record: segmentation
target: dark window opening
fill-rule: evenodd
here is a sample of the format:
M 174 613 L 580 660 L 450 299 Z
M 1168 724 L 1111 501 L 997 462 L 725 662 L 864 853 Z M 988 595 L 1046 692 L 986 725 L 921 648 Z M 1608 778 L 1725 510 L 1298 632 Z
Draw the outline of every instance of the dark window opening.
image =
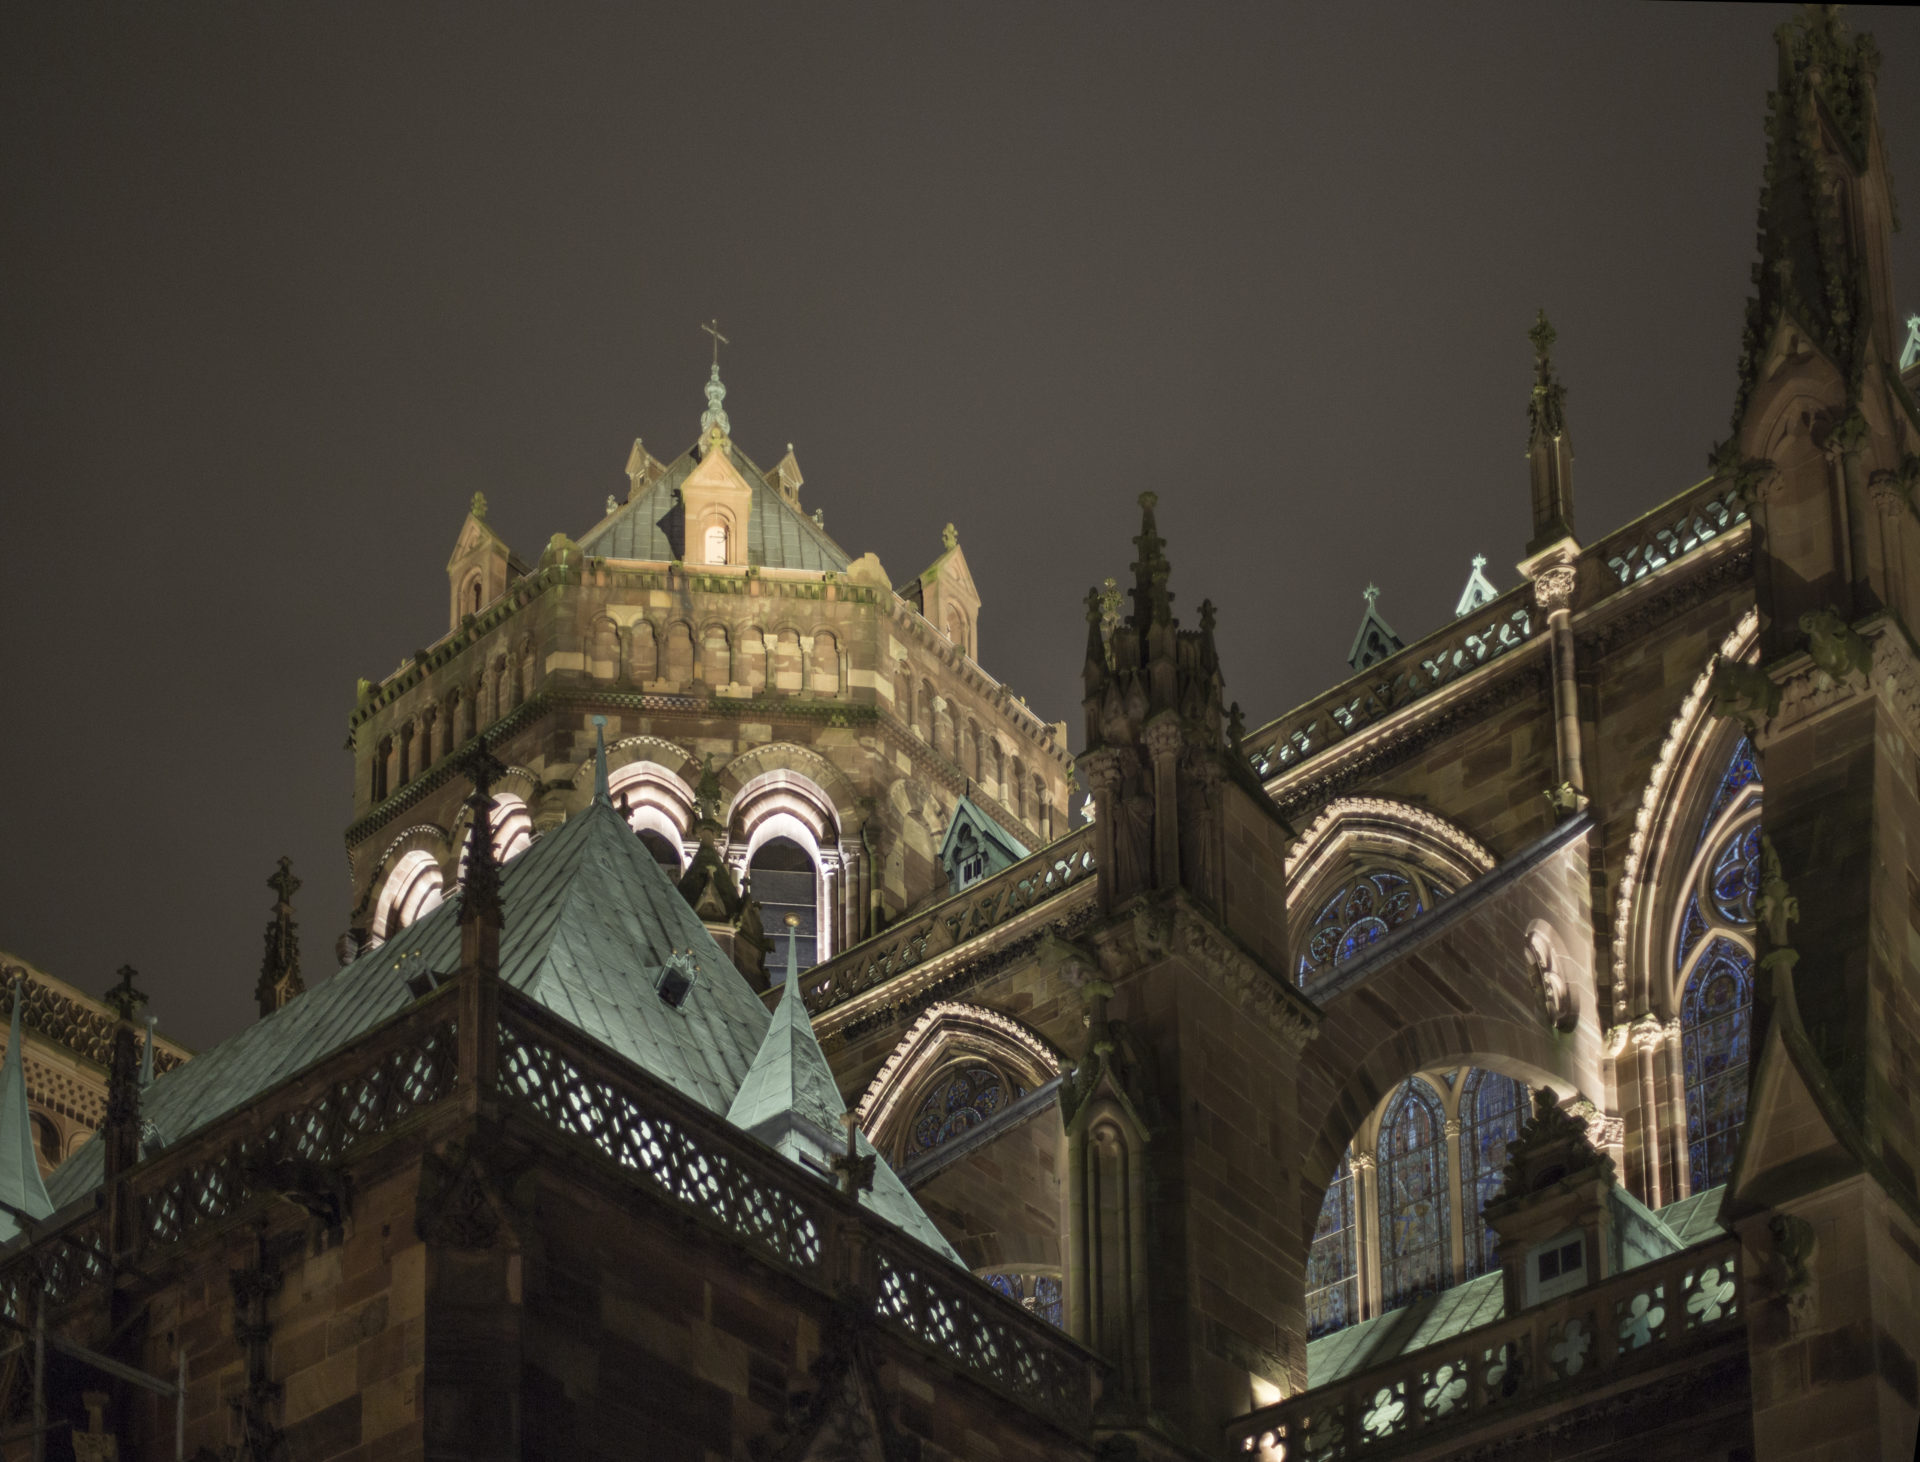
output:
M 813 860 L 801 846 L 785 837 L 772 839 L 757 852 L 750 865 L 750 885 L 753 897 L 760 903 L 762 923 L 771 940 L 768 965 L 772 980 L 777 983 L 785 978 L 789 939 L 795 941 L 796 968 L 806 970 L 817 962 L 818 917 L 816 903 L 816 870 Z M 790 914 L 798 920 L 791 929 L 786 921 Z
M 640 839 L 658 864 L 672 877 L 678 877 L 681 866 L 679 851 L 665 836 L 656 830 L 646 829 L 639 833 Z

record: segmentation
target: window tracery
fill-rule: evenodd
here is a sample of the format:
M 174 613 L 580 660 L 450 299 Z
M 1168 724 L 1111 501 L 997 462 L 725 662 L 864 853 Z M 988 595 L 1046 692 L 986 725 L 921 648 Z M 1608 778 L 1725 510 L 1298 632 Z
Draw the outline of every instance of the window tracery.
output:
M 1452 890 L 1411 865 L 1381 861 L 1355 870 L 1349 880 L 1320 902 L 1319 911 L 1311 925 L 1297 965 L 1297 980 L 1304 985 L 1313 977 L 1354 957 L 1388 932 L 1424 912 Z
M 1352 1161 L 1344 1155 L 1323 1203 L 1309 1252 L 1306 1280 L 1308 1338 L 1313 1338 L 1345 1327 L 1359 1317 L 1358 1292 L 1358 1250 Z
M 1025 1091 L 991 1066 L 975 1062 L 944 1071 L 931 1087 L 913 1115 L 907 1141 L 907 1154 L 931 1151 L 947 1141 L 990 1120 Z
M 1419 1296 L 1444 1289 L 1453 1282 L 1450 1250 L 1451 1200 L 1445 1133 L 1445 1118 L 1438 1092 L 1424 1080 L 1413 1078 L 1403 1084 L 1382 1125 L 1378 1153 L 1381 1211 L 1383 1308 L 1397 1308 Z
M 1712 801 L 1701 820 L 1694 861 L 1674 943 L 1675 979 L 1680 991 L 1681 1059 L 1685 1102 L 1687 1162 L 1691 1191 L 1698 1192 L 1727 1180 L 1746 1110 L 1754 966 L 1753 937 L 1761 871 L 1761 781 L 1750 739 L 1743 737 L 1735 746 Z
M 1461 1101 L 1462 1127 L 1461 1147 L 1463 1214 L 1468 1218 L 1463 1279 L 1498 1268 L 1498 1237 L 1481 1216 L 1485 1204 L 1502 1190 L 1507 1145 L 1518 1136 L 1520 1124 L 1529 1112 L 1529 1092 L 1524 1082 L 1478 1067 L 1467 1073 Z
M 1057 1275 L 1007 1272 L 987 1272 L 979 1276 L 994 1290 L 1059 1328 L 1065 1329 L 1064 1299 L 1062 1281 Z

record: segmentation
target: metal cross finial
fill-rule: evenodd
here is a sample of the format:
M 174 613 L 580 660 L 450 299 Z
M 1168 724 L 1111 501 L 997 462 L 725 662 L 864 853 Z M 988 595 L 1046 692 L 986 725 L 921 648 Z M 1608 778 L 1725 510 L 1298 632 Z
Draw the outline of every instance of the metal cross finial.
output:
M 133 981 L 137 972 L 130 966 L 123 966 L 118 972 L 120 983 L 106 992 L 106 1002 L 116 1010 L 122 1020 L 132 1021 L 135 1012 L 146 1003 L 147 996 L 135 988 Z
M 712 320 L 699 327 L 713 338 L 713 364 L 717 369 L 718 350 L 721 344 L 730 344 L 730 340 L 719 332 L 717 326 L 717 320 Z
M 283 855 L 278 861 L 277 871 L 267 881 L 267 886 L 275 892 L 279 903 L 290 904 L 293 894 L 301 887 L 302 881 L 291 872 L 291 859 Z
M 1374 607 L 1381 591 L 1370 582 L 1363 592 L 1363 596 L 1370 609 Z
M 1472 560 L 1472 566 L 1476 571 L 1484 568 L 1487 562 L 1486 556 L 1477 553 Z

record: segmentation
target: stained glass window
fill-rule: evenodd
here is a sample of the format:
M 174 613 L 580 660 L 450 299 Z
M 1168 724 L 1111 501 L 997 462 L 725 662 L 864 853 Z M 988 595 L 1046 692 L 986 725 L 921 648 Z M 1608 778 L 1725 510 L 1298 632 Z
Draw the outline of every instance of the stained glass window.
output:
M 1751 743 L 1743 737 L 1735 748 L 1713 800 L 1701 821 L 1694 867 L 1675 943 L 1676 976 L 1681 983 L 1680 1006 L 1689 1175 L 1692 1191 L 1698 1192 L 1727 1180 L 1746 1109 L 1754 968 L 1752 944 L 1761 871 L 1760 778 Z
M 1693 1191 L 1698 1192 L 1727 1180 L 1746 1108 L 1753 973 L 1751 954 L 1725 937 L 1716 937 L 1697 963 L 1687 983 L 1682 1003 L 1682 1047 L 1686 1097 L 1689 1164 Z
M 956 1068 L 945 1073 L 923 1100 L 910 1127 L 909 1152 L 929 1151 L 959 1134 L 985 1122 L 1007 1105 L 1012 1096 L 1022 1094 L 1016 1089 L 1012 1094 L 999 1072 L 985 1065 L 976 1064 Z
M 994 1290 L 1059 1328 L 1065 1329 L 1064 1301 L 1062 1281 L 1054 1275 L 992 1272 L 980 1275 Z
M 1308 1338 L 1343 1328 L 1358 1318 L 1357 1250 L 1353 1185 L 1350 1161 L 1344 1157 L 1326 1194 L 1310 1248 L 1306 1278 Z
M 1418 1078 L 1406 1081 L 1392 1098 L 1382 1128 L 1378 1152 L 1383 1306 L 1396 1309 L 1420 1295 L 1446 1288 L 1451 1282 L 1450 1245 L 1450 1192 L 1443 1113 L 1437 1091 Z
M 1498 1267 L 1497 1251 L 1498 1237 L 1481 1216 L 1485 1203 L 1501 1191 L 1508 1143 L 1517 1137 L 1521 1121 L 1529 1109 L 1528 1087 L 1515 1079 L 1476 1067 L 1467 1074 L 1461 1102 L 1461 1157 L 1465 1228 L 1465 1279 Z
M 1304 985 L 1311 976 L 1351 959 L 1395 927 L 1420 914 L 1450 890 L 1407 867 L 1383 864 L 1363 870 L 1322 903 L 1298 962 L 1297 979 Z

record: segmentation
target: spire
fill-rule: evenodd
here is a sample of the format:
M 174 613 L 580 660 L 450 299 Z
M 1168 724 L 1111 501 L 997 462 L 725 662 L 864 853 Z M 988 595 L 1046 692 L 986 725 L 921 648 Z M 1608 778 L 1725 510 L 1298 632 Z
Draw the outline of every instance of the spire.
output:
M 596 742 L 595 761 L 595 785 L 594 802 L 611 808 L 612 804 L 605 738 L 606 716 L 596 714 L 590 720 L 595 729 Z
M 1134 604 L 1134 624 L 1143 637 L 1154 625 L 1165 625 L 1171 622 L 1170 604 L 1173 596 L 1167 590 L 1169 565 L 1164 553 L 1165 541 L 1158 533 L 1154 510 L 1157 505 L 1157 495 L 1150 491 L 1140 494 L 1138 501 L 1142 511 L 1141 532 L 1133 538 L 1140 557 L 1131 565 L 1135 573 Z
M 1881 362 L 1892 364 L 1898 344 L 1891 299 L 1889 232 L 1894 225 L 1893 201 L 1881 149 L 1874 88 L 1879 56 L 1871 36 L 1852 34 L 1834 5 L 1812 6 L 1775 30 L 1779 62 L 1777 89 L 1769 96 L 1767 157 L 1759 218 L 1758 263 L 1754 268 L 1733 421 L 1738 433 L 1748 401 L 1776 348 L 1781 325 L 1788 320 L 1838 369 L 1850 400 L 1857 397 L 1865 379 L 1870 343 L 1877 334 Z
M 1485 555 L 1477 554 L 1472 558 L 1470 576 L 1456 606 L 1455 617 L 1465 617 L 1498 597 L 1497 592 L 1483 573 L 1487 560 Z
M 1551 354 L 1557 335 L 1542 308 L 1528 334 L 1535 356 L 1535 379 L 1528 408 L 1529 432 L 1527 452 L 1530 468 L 1532 503 L 1532 535 L 1526 549 L 1529 555 L 1575 535 L 1572 490 L 1572 452 L 1565 419 L 1565 389 L 1554 373 Z
M 26 994 L 27 975 L 22 970 L 13 985 L 10 1034 L 0 1073 L 0 1201 L 36 1219 L 49 1216 L 54 1211 L 39 1171 L 25 1077 L 25 1047 L 23 1043 L 22 1010 Z M 21 1226 L 13 1213 L 0 1208 L 0 1243 L 19 1234 Z
M 716 442 L 730 437 L 731 431 L 729 419 L 723 405 L 727 391 L 721 380 L 718 364 L 718 350 L 720 345 L 730 343 L 718 330 L 716 321 L 709 321 L 700 327 L 713 338 L 713 355 L 710 377 L 705 390 L 707 408 L 700 419 L 703 439 L 711 438 Z
M 114 1009 L 117 1019 L 113 1034 L 109 1065 L 106 1119 L 102 1131 L 105 1178 L 110 1189 L 119 1177 L 139 1161 L 141 1142 L 139 1059 L 135 1049 L 135 1016 L 146 1003 L 146 996 L 132 984 L 137 972 L 128 965 L 119 970 L 120 983 L 106 992 L 106 1003 Z M 116 1244 L 128 1236 L 117 1235 Z
M 265 949 L 259 982 L 256 987 L 256 1001 L 262 1018 L 274 1013 L 305 990 L 300 968 L 297 927 L 292 917 L 292 897 L 302 884 L 291 872 L 290 858 L 281 856 L 276 871 L 266 882 L 276 895 L 275 909 L 265 931 Z
M 1376 604 L 1381 591 L 1370 583 L 1363 592 L 1366 608 L 1348 656 L 1349 663 L 1356 672 L 1388 658 L 1402 648 L 1404 643 L 1379 613 Z
M 828 1167 L 840 1150 L 836 1135 L 845 1105 L 807 1013 L 797 971 L 797 917 L 788 915 L 785 987 L 767 1032 L 728 1111 L 728 1120 L 796 1160 Z
M 505 767 L 494 757 L 483 739 L 463 761 L 463 767 L 475 789 L 465 804 L 473 812 L 462 882 L 460 922 L 463 926 L 489 917 L 497 936 L 501 913 L 500 874 L 494 855 L 490 813 L 495 804 L 489 793 L 492 783 L 505 773 Z

